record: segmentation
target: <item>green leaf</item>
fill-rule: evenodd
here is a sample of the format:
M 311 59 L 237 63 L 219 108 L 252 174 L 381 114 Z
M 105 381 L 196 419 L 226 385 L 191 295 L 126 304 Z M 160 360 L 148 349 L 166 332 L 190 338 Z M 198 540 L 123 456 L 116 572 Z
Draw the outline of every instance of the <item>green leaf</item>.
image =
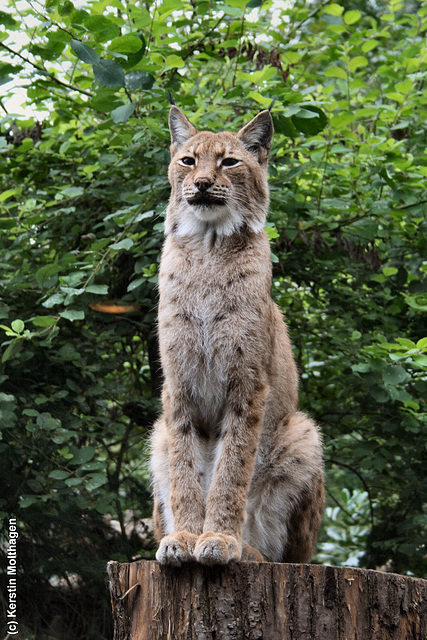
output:
M 391 100 L 395 100 L 397 102 L 401 104 L 403 104 L 404 100 L 404 96 L 400 93 L 396 92 L 388 92 L 384 95 Z
M 98 60 L 100 61 L 93 65 L 94 76 L 97 81 L 104 86 L 111 87 L 124 86 L 125 78 L 124 72 L 121 66 L 117 62 L 110 60 Z
M 38 284 L 42 287 L 46 285 L 51 277 L 56 275 L 59 271 L 59 264 L 47 264 L 36 271 L 35 278 Z
M 78 57 L 82 61 L 89 64 L 96 64 L 100 60 L 99 56 L 95 50 L 86 44 L 81 42 L 77 40 L 72 40 L 70 44 L 71 47 Z
M 0 324 L 0 328 L 5 331 L 8 336 L 15 335 L 15 333 L 11 328 L 6 325 Z
M 330 118 L 330 122 L 331 126 L 335 129 L 339 129 L 346 126 L 354 121 L 355 117 L 353 113 L 346 112 L 342 112 L 334 115 Z
M 72 463 L 76 465 L 81 465 L 86 463 L 93 459 L 96 451 L 95 447 L 90 446 L 86 446 L 79 449 L 76 449 L 72 451 L 73 454 Z
M 61 427 L 61 422 L 59 419 L 52 417 L 49 412 L 44 412 L 38 415 L 36 422 L 38 426 L 41 429 L 49 431 L 53 431 Z M 49 400 L 46 396 L 42 395 L 35 398 L 36 404 L 43 404 Z
M 15 189 L 8 189 L 3 191 L 0 195 L 0 202 L 4 202 L 9 198 L 21 192 L 21 189 L 13 188 Z
M 55 325 L 57 322 L 57 318 L 50 316 L 37 316 L 32 318 L 31 322 L 36 326 L 41 327 L 49 327 Z
M 303 112 L 301 110 L 291 118 L 293 124 L 298 131 L 308 135 L 316 135 L 326 126 L 327 122 L 326 114 L 319 108 L 311 105 L 305 105 Z M 314 116 L 307 117 L 310 112 Z M 302 112 L 303 117 L 300 116 Z
M 68 487 L 74 487 L 82 484 L 84 480 L 80 477 L 76 477 L 78 478 L 70 478 L 65 480 L 65 485 Z
M 266 225 L 265 230 L 270 241 L 277 238 L 281 236 L 280 235 L 275 226 L 267 226 Z
M 330 3 L 332 4 L 327 5 L 323 8 L 323 12 L 331 15 L 338 16 L 342 15 L 344 8 L 341 6 L 335 3 Z
M 380 41 L 373 38 L 371 38 L 363 43 L 361 48 L 363 53 L 367 53 L 377 47 L 380 43 Z
M 414 399 L 412 395 L 408 393 L 405 389 L 395 387 L 391 385 L 389 388 L 389 392 L 391 396 L 394 400 L 397 400 L 406 404 L 407 403 L 413 402 Z
M 59 15 L 64 16 L 68 15 L 74 10 L 74 6 L 72 2 L 69 0 L 65 0 L 65 2 L 61 2 L 59 6 L 58 11 Z
M 423 349 L 427 348 L 427 337 L 425 337 L 417 341 L 416 347 L 419 349 Z
M 127 291 L 130 292 L 134 290 L 146 282 L 146 278 L 145 277 L 141 277 L 137 279 L 132 281 L 131 281 L 127 288 Z
M 353 72 L 358 68 L 363 66 L 367 66 L 368 62 L 367 58 L 363 56 L 357 56 L 353 58 L 352 58 L 348 64 L 349 72 Z
M 383 272 L 385 276 L 389 277 L 390 276 L 396 275 L 398 273 L 398 269 L 394 267 L 383 267 L 382 272 Z
M 84 191 L 83 187 L 78 187 L 72 186 L 74 187 L 67 187 L 63 189 L 62 190 L 62 194 L 70 198 L 78 197 L 83 195 Z
M 16 222 L 13 218 L 1 217 L 0 218 L 0 228 L 3 229 L 10 229 L 16 227 Z
M 84 18 L 84 25 L 94 36 L 98 42 L 105 42 L 119 36 L 120 34 L 120 27 L 104 16 L 97 14 L 99 15 L 89 15 Z
M 281 178 L 286 181 L 292 180 L 296 177 L 298 176 L 306 170 L 309 164 L 310 163 L 306 162 L 291 169 Z
M 318 114 L 313 111 L 311 111 L 307 109 L 303 108 L 299 109 L 295 115 L 298 118 L 309 118 L 318 117 Z
M 152 21 L 150 14 L 146 9 L 136 5 L 130 4 L 128 7 L 130 15 L 132 22 L 137 28 L 142 29 L 150 25 Z
M 62 304 L 64 300 L 64 296 L 62 294 L 56 293 L 49 296 L 43 303 L 42 301 L 42 306 L 46 308 L 51 308 L 59 304 Z
M 136 103 L 131 102 L 124 105 L 118 107 L 114 109 L 111 113 L 111 117 L 114 123 L 121 123 L 125 122 L 132 116 L 134 112 L 136 107 Z
M 240 18 L 242 17 L 244 12 L 242 8 L 237 6 L 233 7 L 229 4 L 225 4 L 221 6 L 222 11 L 223 11 L 228 15 L 232 16 L 236 18 Z
M 427 297 L 423 295 L 417 296 L 418 295 L 412 296 L 411 296 L 404 294 L 407 303 L 411 308 L 422 311 L 427 311 Z
M 395 89 L 401 93 L 406 94 L 413 90 L 414 84 L 412 80 L 408 78 L 407 78 L 403 81 L 399 82 L 395 85 Z
M 366 373 L 372 370 L 372 368 L 369 363 L 359 363 L 351 366 L 352 370 L 353 371 L 359 373 Z
M 130 69 L 139 63 L 143 56 L 145 52 L 146 46 L 146 42 L 144 37 L 141 32 L 137 36 L 141 43 L 141 48 L 137 51 L 133 53 L 128 52 L 126 55 L 126 60 L 122 60 L 121 64 L 125 70 Z
M 385 384 L 393 386 L 407 382 L 410 378 L 409 374 L 405 370 L 404 368 L 398 365 L 389 366 L 383 373 L 382 377 Z
M 129 238 L 126 238 L 116 243 L 112 244 L 110 248 L 116 250 L 128 250 L 134 245 L 133 240 Z
M 88 285 L 85 290 L 87 293 L 91 293 L 99 295 L 108 295 L 108 285 Z
M 14 29 L 18 27 L 19 27 L 19 22 L 16 21 L 12 16 L 12 15 L 6 12 L 2 11 L 0 11 L 0 23 L 8 29 Z
M 359 21 L 362 15 L 360 11 L 356 10 L 352 10 L 345 12 L 343 17 L 345 24 L 350 25 L 354 24 Z
M 126 88 L 130 91 L 145 90 L 151 89 L 156 79 L 150 74 L 143 71 L 137 70 L 128 73 L 125 77 L 125 84 Z
M 32 417 L 37 417 L 39 416 L 39 412 L 37 410 L 33 409 L 24 409 L 22 413 L 27 416 Z
M 324 74 L 326 77 L 331 77 L 340 78 L 344 80 L 347 80 L 347 75 L 345 71 L 345 70 L 340 67 L 335 66 L 331 66 L 326 69 L 326 70 Z
M 298 131 L 293 124 L 290 117 L 286 117 L 281 114 L 273 114 L 273 118 L 274 128 L 277 132 L 289 137 L 294 138 L 298 135 Z
M 167 56 L 165 62 L 166 68 L 182 68 L 186 65 L 185 64 L 184 60 L 176 54 L 172 54 Z
M 21 334 L 24 330 L 25 329 L 25 325 L 23 321 L 19 319 L 15 319 L 11 324 L 12 330 L 16 333 Z
M 19 507 L 23 509 L 25 509 L 34 504 L 40 501 L 38 496 L 24 496 L 19 502 Z
M 18 354 L 18 353 L 22 348 L 24 342 L 22 338 L 16 338 L 10 343 L 4 352 L 2 356 L 2 363 L 7 361 Z
M 94 474 L 91 474 L 91 475 L 87 477 L 87 481 L 86 486 L 89 491 L 94 490 L 104 485 L 108 482 L 108 479 L 105 473 L 98 473 Z
M 132 35 L 125 35 L 113 39 L 108 48 L 111 51 L 122 53 L 134 53 L 140 50 L 143 46 L 143 42 L 138 36 Z
M 48 477 L 57 480 L 63 480 L 71 475 L 70 472 L 63 470 L 54 470 L 49 473 Z
M 247 97 L 254 100 L 264 108 L 268 108 L 268 107 L 271 103 L 271 98 L 262 95 L 260 92 L 256 91 L 252 91 L 248 93 Z
M 85 312 L 83 310 L 71 309 L 67 309 L 59 314 L 61 317 L 70 321 L 73 322 L 77 320 L 83 320 L 85 316 Z

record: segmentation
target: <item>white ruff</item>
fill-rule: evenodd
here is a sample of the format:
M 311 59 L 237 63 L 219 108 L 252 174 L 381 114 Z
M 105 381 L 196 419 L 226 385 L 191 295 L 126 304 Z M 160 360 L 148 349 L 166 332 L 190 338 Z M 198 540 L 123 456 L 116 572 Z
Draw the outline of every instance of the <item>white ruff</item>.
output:
M 240 210 L 231 204 L 219 205 L 210 207 L 198 205 L 192 205 L 186 202 L 181 202 L 179 206 L 175 211 L 175 218 L 178 224 L 174 230 L 174 235 L 181 237 L 198 237 L 211 236 L 214 231 L 219 236 L 229 236 L 236 232 L 246 223 L 250 231 L 257 233 L 263 229 L 263 222 L 259 220 L 247 219 Z M 167 218 L 166 225 L 166 234 L 172 232 L 170 219 Z

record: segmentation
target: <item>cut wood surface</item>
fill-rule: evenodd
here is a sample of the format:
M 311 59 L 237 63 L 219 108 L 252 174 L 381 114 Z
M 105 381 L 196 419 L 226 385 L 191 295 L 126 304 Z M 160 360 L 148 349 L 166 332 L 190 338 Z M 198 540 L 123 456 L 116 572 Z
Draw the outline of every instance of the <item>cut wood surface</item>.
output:
M 187 564 L 178 569 L 161 566 L 155 561 L 143 561 L 127 564 L 109 562 L 108 567 L 115 631 L 114 640 L 312 640 L 427 640 L 427 581 L 394 574 L 367 570 L 316 565 L 266 563 L 234 563 L 224 567 L 207 567 L 194 563 Z

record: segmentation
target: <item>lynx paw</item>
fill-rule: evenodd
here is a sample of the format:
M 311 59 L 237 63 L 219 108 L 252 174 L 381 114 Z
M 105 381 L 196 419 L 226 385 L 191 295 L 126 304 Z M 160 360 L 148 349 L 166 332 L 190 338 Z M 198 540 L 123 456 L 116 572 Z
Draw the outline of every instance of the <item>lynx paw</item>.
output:
M 207 565 L 222 564 L 226 564 L 233 560 L 240 561 L 242 553 L 242 544 L 233 536 L 220 533 L 208 532 L 200 536 L 197 541 L 194 551 L 195 559 L 199 562 Z
M 242 562 L 266 562 L 265 558 L 264 558 L 260 552 L 245 542 L 244 541 L 241 559 Z
M 196 535 L 184 531 L 165 536 L 161 539 L 159 547 L 156 553 L 156 559 L 161 564 L 179 567 L 184 562 L 194 560 L 194 549 L 197 539 Z

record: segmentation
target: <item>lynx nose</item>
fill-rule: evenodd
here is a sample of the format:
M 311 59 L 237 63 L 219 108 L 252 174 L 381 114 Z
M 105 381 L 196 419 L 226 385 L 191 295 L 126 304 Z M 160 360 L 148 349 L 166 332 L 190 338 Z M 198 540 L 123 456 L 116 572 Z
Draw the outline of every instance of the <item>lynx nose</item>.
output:
M 209 178 L 205 177 L 200 177 L 195 180 L 195 184 L 198 190 L 202 193 L 203 193 L 209 189 L 209 187 L 211 187 L 213 183 Z

